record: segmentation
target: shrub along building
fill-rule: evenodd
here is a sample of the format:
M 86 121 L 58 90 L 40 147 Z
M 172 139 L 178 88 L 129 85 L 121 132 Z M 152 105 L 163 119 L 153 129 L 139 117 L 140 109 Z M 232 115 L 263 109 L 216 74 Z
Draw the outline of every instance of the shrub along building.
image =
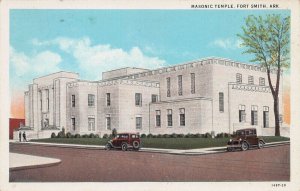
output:
M 170 134 L 175 133 L 180 134 L 197 133 L 201 134 L 210 133 L 215 134 L 223 132 L 232 133 L 240 128 L 255 127 L 260 135 L 274 135 L 274 125 L 273 100 L 268 83 L 265 68 L 256 65 L 246 64 L 225 59 L 215 58 L 209 58 L 153 70 L 137 68 L 125 68 L 104 72 L 100 81 L 80 81 L 78 73 L 66 72 L 60 72 L 34 79 L 33 84 L 29 84 L 29 91 L 25 91 L 25 104 L 26 126 L 32 129 L 27 131 L 29 137 L 34 138 L 50 137 L 51 132 L 56 133 L 63 128 L 73 134 L 88 134 L 92 133 L 100 135 L 109 134 L 115 128 L 119 132 L 138 132 L 142 134 Z M 280 105 L 280 114 L 283 115 L 282 98 L 283 86 L 279 95 Z M 275 71 L 272 71 L 272 79 L 275 80 Z M 283 135 L 288 131 L 282 130 Z

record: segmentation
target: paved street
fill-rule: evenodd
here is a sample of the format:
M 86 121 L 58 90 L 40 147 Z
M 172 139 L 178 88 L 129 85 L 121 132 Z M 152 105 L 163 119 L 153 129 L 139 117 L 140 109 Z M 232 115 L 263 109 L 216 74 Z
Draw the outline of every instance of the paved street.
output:
M 17 182 L 81 182 L 134 181 L 274 181 L 279 180 L 284 181 L 288 181 L 290 177 L 290 146 L 286 145 L 260 149 L 255 149 L 244 152 L 233 152 L 193 156 L 189 155 L 181 155 L 163 154 L 161 153 L 110 151 L 90 149 L 68 148 L 38 145 L 18 144 L 10 143 L 10 152 L 28 154 L 33 155 L 60 159 L 61 163 L 51 166 L 40 168 L 10 171 L 10 182 Z

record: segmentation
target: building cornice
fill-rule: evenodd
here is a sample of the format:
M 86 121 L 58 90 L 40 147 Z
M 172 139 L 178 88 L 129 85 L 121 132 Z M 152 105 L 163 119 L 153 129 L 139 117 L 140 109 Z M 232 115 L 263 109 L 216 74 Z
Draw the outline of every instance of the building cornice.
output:
M 192 68 L 199 67 L 207 65 L 215 64 L 216 65 L 223 65 L 229 67 L 234 67 L 243 69 L 248 70 L 258 71 L 261 72 L 266 73 L 266 68 L 259 65 L 253 64 L 248 64 L 231 60 L 230 59 L 213 57 L 207 57 L 209 58 L 205 58 L 198 60 L 192 61 L 181 64 L 165 67 L 152 70 L 144 72 L 137 73 L 126 76 L 124 76 L 124 78 L 135 79 L 146 76 L 150 76 L 175 71 Z M 278 71 L 274 69 L 270 71 L 272 72 L 270 73 L 274 74 Z M 282 70 L 281 73 L 282 75 Z

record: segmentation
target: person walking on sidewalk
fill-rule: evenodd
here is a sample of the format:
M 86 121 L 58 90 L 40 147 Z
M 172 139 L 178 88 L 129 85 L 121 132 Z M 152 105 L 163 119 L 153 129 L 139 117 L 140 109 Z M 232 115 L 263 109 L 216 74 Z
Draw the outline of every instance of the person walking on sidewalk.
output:
M 22 133 L 19 129 L 19 142 L 21 142 L 22 137 Z
M 26 143 L 27 142 L 25 130 L 23 133 L 23 139 Z

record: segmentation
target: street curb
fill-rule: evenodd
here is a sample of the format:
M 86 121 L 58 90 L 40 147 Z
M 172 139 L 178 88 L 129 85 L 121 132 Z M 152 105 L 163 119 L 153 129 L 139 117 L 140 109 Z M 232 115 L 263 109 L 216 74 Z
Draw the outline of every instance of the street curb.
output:
M 158 149 L 158 150 L 154 148 L 143 148 L 138 152 L 142 152 L 157 153 L 163 154 L 184 155 L 194 155 L 192 156 L 199 155 L 205 155 L 210 154 L 223 153 L 227 152 L 226 147 L 225 145 L 224 147 L 220 147 L 202 148 L 203 151 L 191 151 L 194 149 L 189 150 L 185 150 L 167 149 Z M 65 144 L 50 143 L 36 142 L 14 142 L 12 143 L 19 144 L 27 144 L 45 146 L 55 147 L 70 148 L 79 149 L 100 150 L 104 150 L 105 148 L 104 146 L 92 145 L 85 145 Z M 269 143 L 265 144 L 264 148 L 279 146 L 290 144 L 290 141 L 280 141 L 282 142 L 277 142 Z
M 63 144 L 51 143 L 37 142 L 33 142 L 27 141 L 29 142 L 11 142 L 11 143 L 23 145 L 29 144 L 32 145 L 36 145 L 52 147 L 58 147 L 67 148 L 84 149 L 99 150 L 104 150 L 105 148 L 104 146 L 98 145 L 100 146 L 96 145 L 85 145 L 69 144 Z
M 61 160 L 60 159 L 56 159 L 60 161 L 56 162 L 54 162 L 45 164 L 35 165 L 25 166 L 13 167 L 9 168 L 9 171 L 14 171 L 25 170 L 30 169 L 41 168 L 53 166 L 57 165 L 61 163 Z
M 16 152 L 9 152 L 9 161 L 10 159 L 9 167 L 9 171 L 15 171 L 28 169 L 32 169 L 46 167 L 57 165 L 61 163 L 62 162 L 61 159 L 41 156 Z
M 219 149 L 215 151 L 210 150 L 199 152 L 190 153 L 188 152 L 177 153 L 169 152 L 157 151 L 153 150 L 141 151 L 142 152 L 157 153 L 164 154 L 181 155 L 193 156 L 202 155 L 216 154 L 223 153 L 227 153 L 226 147 L 222 148 L 224 149 Z M 275 147 L 278 146 L 289 145 L 290 143 L 291 142 L 287 142 L 283 143 L 279 143 L 267 145 L 263 148 L 265 148 Z M 248 150 L 253 150 L 252 148 Z M 208 149 L 207 147 L 206 149 Z

